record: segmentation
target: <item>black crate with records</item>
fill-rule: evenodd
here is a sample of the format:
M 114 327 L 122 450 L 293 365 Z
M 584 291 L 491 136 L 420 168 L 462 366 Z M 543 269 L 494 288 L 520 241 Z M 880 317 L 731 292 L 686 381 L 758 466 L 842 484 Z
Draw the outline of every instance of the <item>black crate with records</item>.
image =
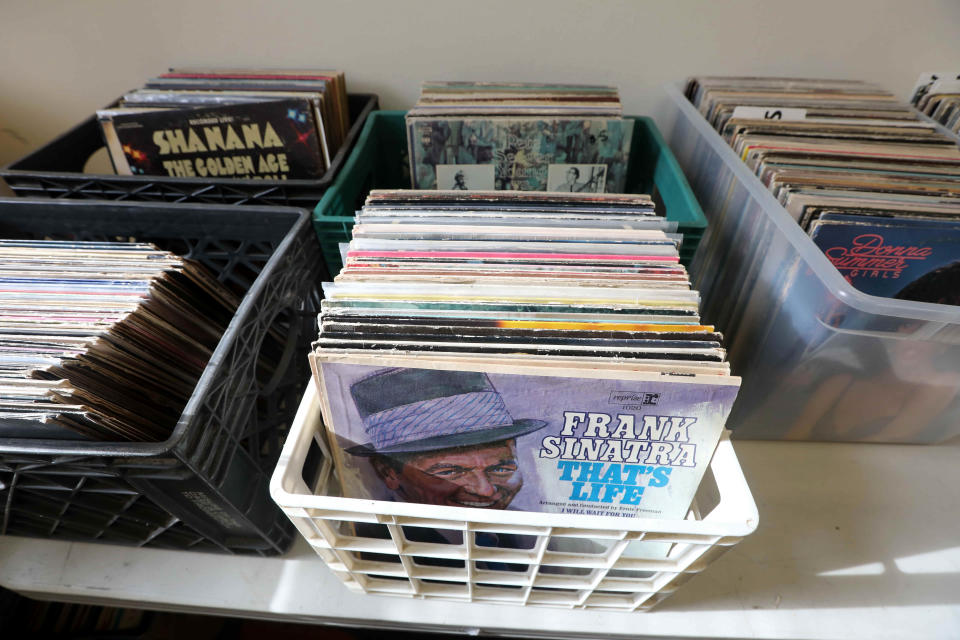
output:
M 306 211 L 291 208 L 5 199 L 0 200 L 0 249 L 18 269 L 1 276 L 0 315 L 4 316 L 0 469 L 0 534 L 164 548 L 267 555 L 282 553 L 293 538 L 289 522 L 269 499 L 267 482 L 310 374 L 306 363 L 293 355 L 308 348 L 321 294 L 316 283 L 324 276 L 318 243 Z M 14 371 L 26 357 L 24 343 L 42 356 L 39 364 Z M 23 257 L 39 249 L 41 256 Z
M 149 80 L 143 87 L 127 93 L 60 137 L 0 170 L 2 176 L 17 195 L 43 197 L 313 207 L 332 182 L 346 158 L 368 114 L 378 106 L 376 95 L 347 94 L 343 72 L 312 70 L 198 69 L 175 69 Z M 95 154 L 104 149 L 115 174 L 97 173 Z

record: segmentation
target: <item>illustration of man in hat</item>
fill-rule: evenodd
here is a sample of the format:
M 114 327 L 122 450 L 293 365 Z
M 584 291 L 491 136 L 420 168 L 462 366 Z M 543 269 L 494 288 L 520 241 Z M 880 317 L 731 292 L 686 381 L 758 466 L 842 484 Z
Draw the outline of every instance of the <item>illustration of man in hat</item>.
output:
M 545 427 L 545 421 L 529 419 L 516 420 L 508 413 L 502 398 L 484 373 L 474 372 L 392 368 L 379 371 L 352 384 L 350 392 L 361 417 L 369 443 L 346 450 L 353 455 L 368 456 L 379 478 L 398 500 L 438 505 L 496 509 L 506 509 L 523 486 L 523 477 L 518 465 L 516 438 Z

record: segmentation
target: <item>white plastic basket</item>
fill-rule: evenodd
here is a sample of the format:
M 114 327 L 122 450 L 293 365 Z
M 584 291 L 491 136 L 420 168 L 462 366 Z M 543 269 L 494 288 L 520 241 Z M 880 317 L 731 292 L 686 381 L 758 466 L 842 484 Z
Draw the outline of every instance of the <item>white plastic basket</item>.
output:
M 668 520 L 476 509 L 336 497 L 338 486 L 326 443 L 315 384 L 307 389 L 271 481 L 271 495 L 326 564 L 351 590 L 374 594 L 465 601 L 627 611 L 650 609 L 755 529 L 759 521 L 756 506 L 726 433 L 722 438 L 686 520 Z M 491 535 L 515 541 L 510 548 L 490 546 Z M 650 548 L 670 549 L 665 557 L 649 557 Z M 424 541 L 423 531 L 444 530 L 444 537 L 431 533 L 432 541 Z M 357 536 L 357 526 L 367 534 Z

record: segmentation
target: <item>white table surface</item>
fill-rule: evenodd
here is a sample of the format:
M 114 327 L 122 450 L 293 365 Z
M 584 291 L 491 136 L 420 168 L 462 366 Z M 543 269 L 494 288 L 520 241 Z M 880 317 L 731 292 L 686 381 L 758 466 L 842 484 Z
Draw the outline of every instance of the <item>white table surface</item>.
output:
M 760 528 L 650 613 L 625 613 L 453 603 L 355 594 L 344 588 L 302 540 L 282 558 L 251 558 L 0 537 L 0 585 L 35 598 L 360 626 L 540 637 L 619 637 L 930 638 L 960 638 L 960 444 L 913 446 L 759 442 L 734 443 L 760 512 Z

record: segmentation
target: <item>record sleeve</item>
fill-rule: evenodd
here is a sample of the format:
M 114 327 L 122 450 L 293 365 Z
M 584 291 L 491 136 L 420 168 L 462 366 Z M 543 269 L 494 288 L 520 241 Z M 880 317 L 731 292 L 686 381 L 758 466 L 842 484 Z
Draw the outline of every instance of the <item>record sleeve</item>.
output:
M 382 366 L 351 364 L 349 355 L 319 353 L 310 357 L 321 389 L 323 418 L 333 434 L 334 454 L 345 497 L 401 501 L 459 507 L 523 510 L 625 517 L 683 518 L 709 461 L 737 392 L 740 379 L 728 376 L 652 374 L 551 368 L 542 375 L 511 375 L 508 367 L 437 360 L 424 368 L 392 367 L 385 357 Z
M 412 181 L 415 189 L 479 190 L 562 191 L 580 193 L 624 192 L 633 127 L 633 120 L 618 118 L 537 118 L 473 117 L 447 118 L 425 116 L 407 118 Z
M 878 220 L 863 216 L 843 216 L 838 219 L 826 219 L 815 222 L 810 236 L 845 278 L 858 289 L 870 294 L 912 300 L 948 304 L 960 304 L 960 219 L 953 221 L 899 221 L 895 219 Z
M 128 113 L 121 109 L 99 113 L 116 171 L 120 174 L 164 175 L 177 177 L 271 179 L 307 179 L 322 176 L 325 165 L 318 138 L 313 107 L 309 100 L 286 99 L 252 104 L 237 104 L 189 109 L 168 109 L 146 112 L 138 109 Z

